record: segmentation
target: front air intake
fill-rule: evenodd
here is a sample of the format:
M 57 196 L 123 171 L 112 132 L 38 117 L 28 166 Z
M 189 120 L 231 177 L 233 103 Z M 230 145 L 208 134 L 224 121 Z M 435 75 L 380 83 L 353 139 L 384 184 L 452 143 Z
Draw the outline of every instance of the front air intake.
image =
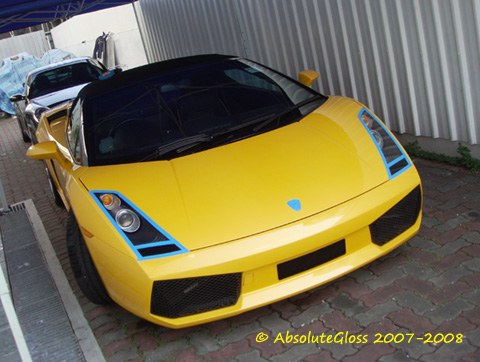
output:
M 153 283 L 151 303 L 151 313 L 162 317 L 171 318 L 177 318 L 209 311 L 235 305 L 240 295 L 241 287 L 241 273 L 235 273 L 233 274 L 226 274 L 191 278 L 157 281 Z
M 373 243 L 381 246 L 393 239 L 414 225 L 419 215 L 421 209 L 422 199 L 421 188 L 418 186 L 413 190 L 399 202 L 369 226 Z

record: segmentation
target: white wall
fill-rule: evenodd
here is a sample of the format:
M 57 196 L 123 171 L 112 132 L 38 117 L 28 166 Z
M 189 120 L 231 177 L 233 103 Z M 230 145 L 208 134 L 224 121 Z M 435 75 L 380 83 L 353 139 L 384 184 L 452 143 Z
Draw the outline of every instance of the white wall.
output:
M 121 66 L 125 69 L 133 68 L 147 63 L 146 57 L 132 5 L 125 5 L 95 12 L 76 16 L 61 24 L 51 30 L 52 37 L 56 48 L 71 52 L 77 56 L 92 56 L 96 38 L 105 33 L 112 32 L 113 36 L 115 51 L 116 64 Z
M 43 30 L 39 31 L 30 33 L 0 40 L 0 63 L 4 59 L 15 55 L 21 53 L 26 52 L 37 57 L 41 57 L 47 51 L 51 49 L 46 38 Z

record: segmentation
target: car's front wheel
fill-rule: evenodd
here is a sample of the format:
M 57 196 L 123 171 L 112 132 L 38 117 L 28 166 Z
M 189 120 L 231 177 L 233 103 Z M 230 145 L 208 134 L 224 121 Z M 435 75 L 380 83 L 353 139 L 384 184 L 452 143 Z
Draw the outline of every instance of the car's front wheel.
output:
M 72 210 L 70 210 L 67 217 L 67 247 L 72 270 L 79 286 L 84 295 L 93 303 L 102 305 L 111 304 L 112 302 L 94 264 L 80 230 Z
M 17 119 L 19 127 L 21 131 L 22 137 L 24 142 L 30 142 L 31 140 L 29 136 L 27 131 L 26 130 L 23 126 L 20 120 L 17 115 Z
M 47 174 L 48 179 L 49 187 L 54 198 L 55 204 L 60 207 L 64 206 L 63 201 L 58 191 L 55 186 L 52 175 L 51 174 L 47 166 L 48 165 L 45 165 L 45 169 Z

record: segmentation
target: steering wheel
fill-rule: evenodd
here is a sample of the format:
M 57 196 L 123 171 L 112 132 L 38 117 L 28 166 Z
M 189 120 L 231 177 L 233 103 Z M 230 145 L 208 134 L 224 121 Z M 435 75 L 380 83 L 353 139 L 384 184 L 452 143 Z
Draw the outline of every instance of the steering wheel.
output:
M 113 138 L 118 130 L 119 129 L 132 122 L 142 122 L 143 120 L 139 118 L 130 118 L 121 121 L 115 125 L 110 129 L 108 133 L 108 137 L 112 137 Z

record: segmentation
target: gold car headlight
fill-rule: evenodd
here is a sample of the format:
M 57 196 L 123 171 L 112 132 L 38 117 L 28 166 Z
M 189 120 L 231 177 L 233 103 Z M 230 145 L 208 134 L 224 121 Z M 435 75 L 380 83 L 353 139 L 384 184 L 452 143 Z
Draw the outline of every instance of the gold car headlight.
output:
M 138 260 L 152 259 L 174 255 L 188 252 L 188 250 L 177 241 L 132 203 L 123 196 L 114 191 L 91 191 L 90 193 L 97 204 L 107 217 L 135 254 Z
M 118 211 L 115 217 L 115 220 L 121 229 L 126 232 L 132 233 L 137 231 L 140 227 L 140 220 L 137 214 L 130 210 L 126 209 L 120 209 L 122 210 Z
M 112 217 L 120 228 L 124 231 L 129 233 L 133 233 L 139 230 L 141 223 L 139 216 L 127 206 L 122 205 L 120 198 L 116 195 L 107 193 L 100 196 L 100 199 L 103 205 L 109 212 Z
M 410 167 L 411 163 L 404 150 L 392 134 L 371 112 L 364 108 L 359 112 L 358 117 L 369 133 L 381 156 L 385 165 L 390 179 L 395 177 Z

